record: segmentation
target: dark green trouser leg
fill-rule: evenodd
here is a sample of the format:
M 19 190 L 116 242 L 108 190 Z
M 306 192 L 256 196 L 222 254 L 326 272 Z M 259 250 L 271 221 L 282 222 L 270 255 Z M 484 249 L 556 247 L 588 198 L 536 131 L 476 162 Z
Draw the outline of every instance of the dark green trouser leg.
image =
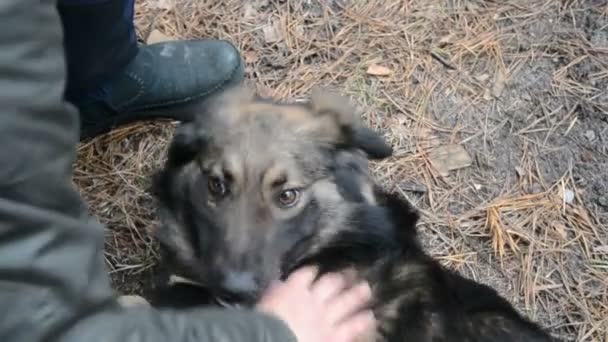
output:
M 72 167 L 79 135 L 77 112 L 63 101 L 65 70 L 61 26 L 54 0 L 1 0 L 0 5 L 0 305 L 0 342 L 101 341 L 131 341 L 135 342 L 178 341 L 293 341 L 294 337 L 282 322 L 259 313 L 218 310 L 199 310 L 188 312 L 172 312 L 122 309 L 115 302 L 105 269 L 102 255 L 103 227 L 89 220 L 83 202 L 71 183 Z

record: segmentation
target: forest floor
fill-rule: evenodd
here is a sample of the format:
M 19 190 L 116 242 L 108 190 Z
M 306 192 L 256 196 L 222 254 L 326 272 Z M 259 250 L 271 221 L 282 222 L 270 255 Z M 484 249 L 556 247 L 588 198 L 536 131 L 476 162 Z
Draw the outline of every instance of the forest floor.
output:
M 527 315 L 545 325 L 556 335 L 570 341 L 608 341 L 608 5 L 606 1 L 530 0 L 483 1 L 479 0 L 324 0 L 227 0 L 223 1 L 183 0 L 141 0 L 136 3 L 136 22 L 141 42 L 175 39 L 214 38 L 229 40 L 239 48 L 246 63 L 246 78 L 263 94 L 282 100 L 306 98 L 315 84 L 331 88 L 352 98 L 362 110 L 366 124 L 383 133 L 395 149 L 395 157 L 373 164 L 374 173 L 387 188 L 399 190 L 422 211 L 421 234 L 430 253 L 448 266 L 495 288 Z M 115 289 L 123 293 L 141 293 L 158 257 L 158 249 L 150 233 L 157 223 L 153 202 L 147 190 L 150 175 L 160 166 L 175 123 L 161 122 L 129 125 L 79 146 L 75 180 L 95 217 L 107 227 L 105 256 Z

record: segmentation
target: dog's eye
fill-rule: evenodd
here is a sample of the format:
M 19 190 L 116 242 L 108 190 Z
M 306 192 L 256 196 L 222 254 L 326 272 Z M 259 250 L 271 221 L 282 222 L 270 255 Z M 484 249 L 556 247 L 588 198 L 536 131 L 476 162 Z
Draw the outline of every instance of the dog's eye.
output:
M 278 194 L 277 200 L 280 207 L 288 208 L 296 204 L 299 198 L 299 196 L 300 192 L 296 189 L 290 189 L 282 191 L 279 195 Z
M 224 196 L 227 192 L 227 188 L 226 183 L 222 179 L 218 177 L 212 176 L 213 177 L 209 177 L 208 184 L 208 188 L 211 193 L 215 196 L 219 197 Z

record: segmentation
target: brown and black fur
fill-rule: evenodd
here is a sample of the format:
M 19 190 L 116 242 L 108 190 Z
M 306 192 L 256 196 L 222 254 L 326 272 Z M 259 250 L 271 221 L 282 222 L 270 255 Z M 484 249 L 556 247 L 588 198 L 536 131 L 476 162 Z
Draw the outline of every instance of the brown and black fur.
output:
M 164 265 L 170 272 L 194 281 L 198 286 L 181 283 L 160 290 L 156 305 L 183 306 L 208 305 L 218 298 L 248 306 L 253 304 L 270 281 L 285 277 L 295 269 L 306 264 L 318 265 L 320 273 L 332 271 L 353 271 L 370 282 L 374 295 L 374 311 L 379 322 L 378 330 L 368 341 L 552 341 L 542 328 L 522 316 L 491 288 L 467 279 L 444 267 L 424 252 L 417 240 L 418 213 L 407 201 L 376 186 L 368 173 L 367 158 L 387 158 L 392 152 L 381 137 L 357 122 L 354 110 L 345 99 L 316 91 L 308 104 L 280 104 L 258 98 L 242 89 L 236 89 L 209 103 L 194 122 L 185 124 L 178 130 L 169 151 L 166 167 L 159 174 L 155 183 L 155 193 L 159 203 L 162 224 L 158 235 L 164 250 Z M 290 187 L 302 189 L 299 206 L 286 213 L 274 207 L 268 193 Z M 235 184 L 235 193 L 220 200 L 211 198 L 209 178 L 214 171 Z

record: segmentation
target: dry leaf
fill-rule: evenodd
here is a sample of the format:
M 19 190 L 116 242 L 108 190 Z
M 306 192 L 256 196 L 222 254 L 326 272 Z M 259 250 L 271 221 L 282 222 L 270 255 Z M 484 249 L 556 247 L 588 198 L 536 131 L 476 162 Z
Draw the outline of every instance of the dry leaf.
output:
M 595 253 L 602 254 L 608 254 L 608 245 L 602 245 L 598 246 L 594 246 L 593 248 L 593 252 Z
M 274 96 L 274 92 L 273 89 L 263 84 L 259 84 L 256 86 L 256 90 L 258 94 L 262 97 L 267 98 L 271 98 Z
M 173 7 L 172 0 L 149 0 L 149 4 L 151 8 L 157 9 L 161 9 L 166 10 L 170 9 Z
M 487 87 L 484 91 L 484 92 L 483 96 L 484 100 L 489 101 L 492 99 L 491 90 L 488 88 Z
M 562 241 L 567 241 L 568 236 L 566 232 L 566 228 L 564 224 L 559 222 L 553 224 L 553 227 L 558 237 L 562 239 Z
M 252 2 L 256 8 L 260 9 L 261 8 L 269 6 L 269 0 L 259 0 L 255 1 L 252 1 Z
M 295 25 L 295 33 L 300 36 L 303 36 L 305 32 L 304 28 L 305 27 L 301 25 L 297 25 L 296 27 Z
M 259 54 L 255 51 L 245 51 L 243 54 L 243 58 L 245 62 L 249 64 L 254 63 L 259 59 Z
M 244 6 L 244 10 L 243 17 L 245 20 L 250 19 L 257 17 L 258 13 L 256 9 L 253 4 L 249 3 L 246 3 Z
M 453 42 L 455 35 L 455 33 L 451 33 L 447 35 L 440 38 L 439 43 L 442 44 L 450 44 Z
M 506 82 L 505 76 L 502 72 L 498 72 L 496 75 L 492 89 L 492 95 L 496 98 L 500 97 L 505 87 L 505 80 Z
M 392 74 L 392 70 L 384 66 L 383 66 L 376 64 L 372 64 L 368 67 L 367 72 L 367 74 L 375 76 L 387 76 Z
M 281 38 L 280 28 L 280 24 L 277 20 L 273 24 L 269 24 L 263 27 L 263 32 L 265 41 L 268 43 L 272 43 L 280 41 L 282 37 Z
M 433 165 L 442 176 L 448 176 L 450 171 L 467 167 L 474 162 L 462 145 L 453 144 L 451 145 L 446 145 L 438 147 L 429 152 L 429 159 Z
M 173 37 L 171 37 L 164 34 L 158 30 L 154 29 L 149 35 L 146 42 L 147 44 L 151 44 L 168 41 L 172 41 L 177 40 Z

